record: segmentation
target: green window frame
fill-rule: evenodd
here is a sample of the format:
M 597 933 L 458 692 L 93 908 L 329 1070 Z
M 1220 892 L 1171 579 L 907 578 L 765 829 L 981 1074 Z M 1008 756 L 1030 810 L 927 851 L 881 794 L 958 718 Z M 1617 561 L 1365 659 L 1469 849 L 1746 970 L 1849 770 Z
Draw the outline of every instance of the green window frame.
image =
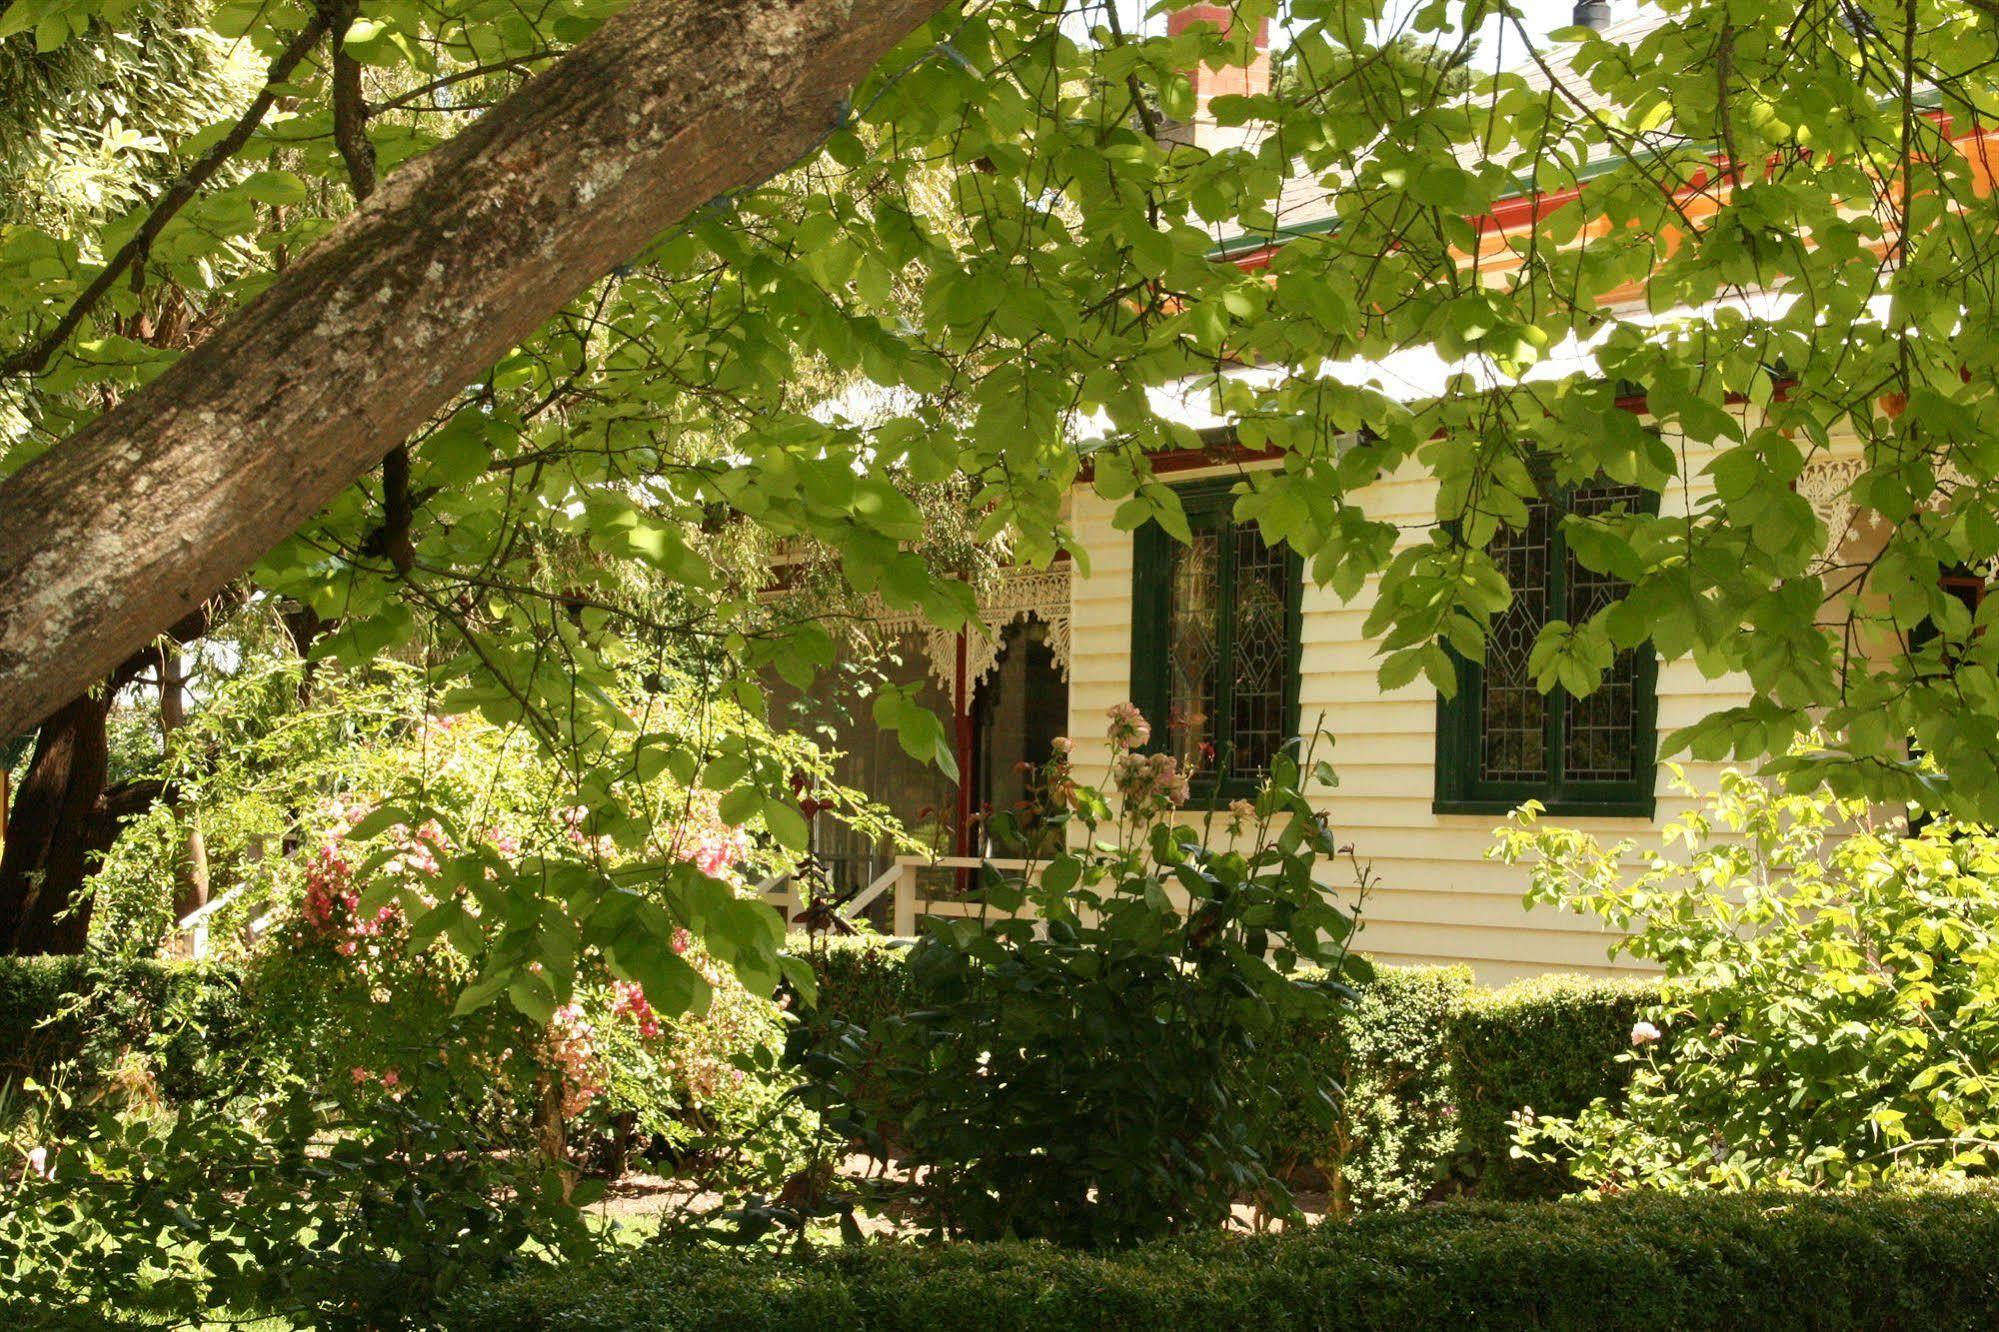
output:
M 1207 748 L 1191 783 L 1190 803 L 1204 807 L 1255 794 L 1273 754 L 1297 735 L 1302 577 L 1302 560 L 1288 547 L 1267 547 L 1254 523 L 1237 524 L 1232 517 L 1234 476 L 1181 484 L 1174 488 L 1188 519 L 1192 543 L 1180 543 L 1153 522 L 1134 533 L 1131 697 L 1154 727 L 1149 748 L 1185 757 Z
M 1542 625 L 1554 618 L 1578 624 L 1625 595 L 1622 580 L 1583 568 L 1570 554 L 1562 518 L 1624 508 L 1657 513 L 1658 494 L 1635 487 L 1601 482 L 1555 493 L 1533 505 L 1525 528 L 1501 528 L 1489 549 L 1516 594 L 1512 606 L 1493 621 L 1485 657 L 1477 662 L 1454 653 L 1459 683 L 1455 697 L 1437 697 L 1436 813 L 1504 814 L 1533 798 L 1554 815 L 1653 818 L 1655 809 L 1657 698 L 1657 656 L 1648 643 L 1622 651 L 1596 692 L 1578 699 L 1559 686 L 1543 696 L 1526 670 L 1527 655 Z

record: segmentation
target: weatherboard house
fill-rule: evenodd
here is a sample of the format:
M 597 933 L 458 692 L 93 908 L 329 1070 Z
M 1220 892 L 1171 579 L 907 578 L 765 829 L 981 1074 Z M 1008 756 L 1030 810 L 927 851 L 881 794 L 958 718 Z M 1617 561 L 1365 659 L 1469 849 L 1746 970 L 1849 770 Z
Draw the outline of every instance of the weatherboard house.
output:
M 975 912 L 968 866 L 1019 851 L 992 844 L 980 811 L 1013 807 L 1057 737 L 1069 737 L 1079 778 L 1108 784 L 1107 711 L 1130 700 L 1158 724 L 1173 725 L 1176 753 L 1204 744 L 1233 755 L 1235 776 L 1196 782 L 1193 805 L 1224 803 L 1240 795 L 1277 745 L 1321 725 L 1336 737 L 1337 785 L 1311 794 L 1376 875 L 1358 945 L 1380 962 L 1468 964 L 1487 983 L 1559 969 L 1608 974 L 1638 965 L 1607 955 L 1608 936 L 1597 922 L 1524 902 L 1525 871 L 1487 858 L 1496 823 L 1529 798 L 1607 842 L 1651 839 L 1691 803 L 1659 760 L 1658 736 L 1750 698 L 1742 677 L 1707 678 L 1692 662 L 1626 652 L 1594 694 L 1541 693 L 1526 662 L 1542 623 L 1586 617 L 1619 594 L 1618 582 L 1569 558 L 1558 513 L 1544 505 L 1523 529 L 1502 529 L 1492 553 L 1515 590 L 1514 604 L 1496 620 L 1484 660 L 1463 662 L 1458 691 L 1447 701 L 1423 678 L 1383 689 L 1375 647 L 1361 630 L 1372 605 L 1372 585 L 1347 601 L 1306 577 L 1297 557 L 1231 520 L 1231 484 L 1277 458 L 1240 445 L 1205 385 L 1189 385 L 1176 410 L 1202 445 L 1152 458 L 1155 472 L 1178 488 L 1193 534 L 1184 544 L 1152 526 L 1128 533 L 1113 524 L 1115 504 L 1082 483 L 1069 495 L 1066 519 L 1089 558 L 1003 576 L 980 606 L 987 631 L 939 631 L 915 615 L 881 620 L 880 631 L 899 644 L 902 677 L 940 717 L 954 719 L 960 782 L 905 757 L 894 739 L 857 727 L 841 735 L 841 779 L 883 801 L 931 844 L 929 858 L 861 842 L 829 819 L 815 827 L 816 851 L 843 895 L 901 934 L 925 916 Z M 1864 540 L 1845 497 L 1860 466 L 1858 445 L 1820 457 L 1795 483 L 1829 532 L 1828 555 Z M 1279 199 L 1279 235 L 1224 246 L 1216 261 L 1264 267 L 1288 238 L 1328 226 L 1332 210 L 1323 187 L 1301 173 Z M 1381 476 L 1361 499 L 1415 541 L 1436 521 L 1436 481 L 1416 466 Z M 1698 506 L 1710 486 L 1698 448 L 1676 438 L 1684 479 L 1663 496 L 1607 484 L 1570 496 L 1570 508 L 1656 503 L 1663 514 Z M 1413 402 L 1442 394 L 1456 367 L 1424 351 L 1342 371 Z M 1268 86 L 1266 55 L 1245 68 L 1196 72 L 1196 118 L 1180 130 L 1202 147 L 1241 142 L 1242 129 L 1217 125 L 1204 114 L 1210 97 Z M 1522 194 L 1483 219 L 1483 264 L 1505 263 L 1507 236 L 1559 201 Z M 1582 3 L 1575 16 L 1613 41 L 1635 42 L 1658 20 L 1641 16 L 1610 25 L 1601 3 Z M 1691 761 L 1681 767 L 1695 789 L 1712 788 L 1719 768 Z M 1586 350 L 1538 367 L 1552 377 L 1588 368 Z M 1559 52 L 1524 76 L 1543 85 L 1567 72 Z M 1229 22 L 1228 11 L 1195 5 L 1168 20 Z M 1642 295 L 1633 289 L 1631 316 L 1642 319 Z M 1643 414 L 1642 395 L 1619 404 Z

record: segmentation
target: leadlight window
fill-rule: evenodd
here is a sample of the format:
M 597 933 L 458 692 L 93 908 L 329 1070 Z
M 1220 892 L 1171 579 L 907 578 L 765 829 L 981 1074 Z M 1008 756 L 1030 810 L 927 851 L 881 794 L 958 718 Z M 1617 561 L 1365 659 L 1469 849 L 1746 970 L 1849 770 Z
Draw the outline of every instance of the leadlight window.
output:
M 1267 546 L 1254 524 L 1237 525 L 1232 519 L 1232 478 L 1178 487 L 1192 539 L 1183 544 L 1152 524 L 1136 533 L 1134 551 L 1133 699 L 1154 724 L 1154 746 L 1200 763 L 1193 787 L 1197 798 L 1230 798 L 1252 792 L 1275 755 L 1297 730 L 1300 561 L 1287 548 Z
M 1590 516 L 1655 508 L 1656 494 L 1605 481 L 1531 503 L 1525 525 L 1500 530 L 1487 550 L 1515 593 L 1513 603 L 1493 621 L 1483 661 L 1459 660 L 1458 694 L 1439 701 L 1436 806 L 1440 812 L 1503 812 L 1534 798 L 1554 813 L 1652 816 L 1656 739 L 1656 658 L 1649 648 L 1621 651 L 1597 691 L 1577 698 L 1559 687 L 1543 695 L 1527 665 L 1534 643 L 1549 620 L 1582 623 L 1623 597 L 1629 585 L 1612 575 L 1588 570 L 1570 552 L 1561 527 L 1564 515 Z

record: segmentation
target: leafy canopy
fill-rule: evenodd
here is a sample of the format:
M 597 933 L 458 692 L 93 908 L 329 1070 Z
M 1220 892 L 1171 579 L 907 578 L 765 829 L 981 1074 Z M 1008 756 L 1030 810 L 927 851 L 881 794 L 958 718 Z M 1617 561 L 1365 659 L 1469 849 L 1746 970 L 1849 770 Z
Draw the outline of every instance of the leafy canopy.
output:
M 1473 652 L 1511 593 L 1484 547 L 1544 486 L 1601 474 L 1668 492 L 1660 511 L 1568 519 L 1577 559 L 1630 581 L 1630 594 L 1580 624 L 1550 623 L 1536 652 L 1544 682 L 1586 692 L 1618 649 L 1641 645 L 1749 680 L 1754 697 L 1675 736 L 1698 756 L 1779 754 L 1816 718 L 1831 746 L 1785 762 L 1854 795 L 1924 798 L 1968 816 L 1999 817 L 1999 638 L 1937 585 L 1938 572 L 1999 555 L 1991 197 L 1974 133 L 1995 107 L 1995 17 L 1976 4 L 1666 0 L 1659 25 L 1625 41 L 1581 31 L 1565 64 L 1501 3 L 1423 3 L 1398 27 L 1371 0 L 1239 0 L 1233 30 L 1127 31 L 1110 8 L 993 0 L 949 6 L 874 73 L 816 156 L 779 180 L 717 201 L 570 305 L 408 442 L 409 465 L 360 482 L 256 568 L 256 584 L 337 624 L 315 651 L 351 663 L 426 637 L 428 682 L 443 705 L 522 730 L 564 763 L 598 828 L 638 855 L 646 820 L 609 773 L 664 771 L 714 787 L 792 842 L 805 825 L 782 788 L 738 751 L 635 719 L 614 701 L 617 674 L 681 653 L 753 711 L 767 669 L 804 681 L 837 652 L 822 617 L 760 599 L 775 544 L 799 539 L 832 551 L 850 592 L 959 625 L 975 611 L 967 586 L 914 549 L 925 527 L 910 488 L 965 478 L 981 530 L 1035 563 L 1078 550 L 1062 504 L 1084 477 L 1117 504 L 1118 525 L 1186 525 L 1151 459 L 1196 438 L 1153 389 L 1187 380 L 1278 465 L 1248 477 L 1236 506 L 1347 598 L 1371 587 L 1383 682 L 1452 681 L 1446 645 Z M 365 188 L 357 147 L 385 174 L 450 135 L 613 12 L 606 0 L 559 0 L 529 12 L 490 0 L 365 0 L 288 72 L 255 129 L 66 339 L 40 344 L 149 210 L 116 194 L 0 229 L 0 336 L 11 470 L 144 383 L 331 226 Z M 166 164 L 183 171 L 219 143 L 286 42 L 314 19 L 299 3 L 225 3 L 198 12 L 236 89 L 225 112 L 158 122 Z M 1278 92 L 1214 100 L 1217 122 L 1264 127 L 1243 147 L 1207 152 L 1154 131 L 1197 110 L 1188 70 L 1249 60 L 1249 32 L 1268 17 L 1287 48 Z M 615 882 L 585 862 L 574 873 L 513 876 L 514 916 L 606 948 L 631 925 Z M 135 31 L 152 11 L 129 0 L 17 0 L 0 20 L 8 60 Z M 1827 558 L 1828 532 L 1793 486 L 1807 463 L 1849 446 L 1863 460 L 1849 489 L 1866 556 Z M 1384 377 L 1325 370 L 1402 355 L 1440 357 L 1454 372 L 1440 394 L 1409 399 Z M 1385 473 L 1435 478 L 1434 519 L 1406 532 L 1381 512 Z M 875 710 L 917 756 L 950 762 L 943 728 L 893 692 Z M 532 925 L 479 944 L 491 993 L 540 956 Z M 1491 57 L 1540 71 L 1461 78 L 1456 57 L 1488 16 L 1500 19 Z M 1279 193 L 1298 178 L 1326 197 L 1323 222 L 1287 229 Z M 1546 205 L 1503 233 L 1479 220 L 1528 192 Z M 669 878 L 673 918 L 696 921 L 703 889 Z M 1930 784 L 1902 756 L 1910 734 L 1950 777 Z M 752 959 L 777 944 L 748 926 L 725 952 Z M 1216 261 L 1282 239 L 1266 266 Z M 1643 414 L 1615 405 L 1619 384 L 1643 390 Z M 1437 59 L 1407 59 L 1409 36 L 1443 46 Z M 1570 341 L 1593 348 L 1593 366 L 1554 357 Z M 333 91 L 358 69 L 360 113 Z M 1927 618 L 1941 634 L 1918 649 L 1909 632 Z

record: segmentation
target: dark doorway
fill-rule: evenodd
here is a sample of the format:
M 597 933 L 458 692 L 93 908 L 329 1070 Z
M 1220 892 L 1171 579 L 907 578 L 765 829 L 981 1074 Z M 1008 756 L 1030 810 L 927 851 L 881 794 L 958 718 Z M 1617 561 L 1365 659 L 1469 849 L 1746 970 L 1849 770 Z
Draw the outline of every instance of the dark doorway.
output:
M 1068 722 L 1068 687 L 1048 642 L 1048 627 L 1037 619 L 1014 620 L 1001 631 L 1001 650 L 995 669 L 980 682 L 971 701 L 975 740 L 974 806 L 983 816 L 974 843 L 981 854 L 999 858 L 1047 855 L 1054 830 L 1037 819 L 1035 776 L 1052 755 L 1052 742 L 1066 730 Z M 1010 812 L 1019 825 L 1019 836 L 992 825 L 990 816 Z

